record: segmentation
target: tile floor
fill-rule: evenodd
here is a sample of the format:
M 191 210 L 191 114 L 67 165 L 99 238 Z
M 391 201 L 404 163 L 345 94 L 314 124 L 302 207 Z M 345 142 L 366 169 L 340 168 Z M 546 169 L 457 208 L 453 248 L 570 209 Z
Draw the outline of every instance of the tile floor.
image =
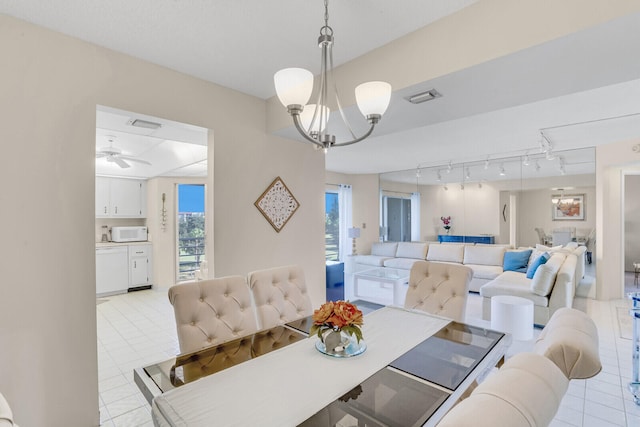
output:
M 174 356 L 179 350 L 176 334 L 172 308 L 168 301 L 165 290 L 147 290 L 99 299 L 97 308 L 100 406 L 101 422 L 103 426 L 151 426 L 150 407 L 133 381 L 133 368 L 159 361 Z M 640 427 L 640 406 L 636 406 L 627 387 L 632 375 L 631 362 L 631 339 L 621 338 L 617 307 L 628 307 L 629 303 L 625 300 L 603 302 L 582 298 L 576 298 L 575 307 L 587 312 L 598 325 L 600 344 L 600 354 L 603 364 L 602 372 L 590 380 L 573 380 L 551 427 L 602 427 L 615 426 Z M 481 298 L 475 294 L 470 294 L 466 322 L 483 326 L 487 324 L 481 320 Z M 532 348 L 533 342 L 515 342 L 509 350 L 508 356 Z M 536 328 L 535 337 L 540 332 Z

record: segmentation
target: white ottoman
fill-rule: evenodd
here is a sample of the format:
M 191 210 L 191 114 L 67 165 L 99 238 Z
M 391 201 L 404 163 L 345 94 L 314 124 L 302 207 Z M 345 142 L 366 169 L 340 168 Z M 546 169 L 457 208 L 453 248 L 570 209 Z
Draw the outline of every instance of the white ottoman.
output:
M 512 334 L 514 340 L 531 340 L 533 337 L 533 314 L 534 306 L 532 301 L 525 298 L 505 295 L 491 297 L 491 328 L 500 331 Z

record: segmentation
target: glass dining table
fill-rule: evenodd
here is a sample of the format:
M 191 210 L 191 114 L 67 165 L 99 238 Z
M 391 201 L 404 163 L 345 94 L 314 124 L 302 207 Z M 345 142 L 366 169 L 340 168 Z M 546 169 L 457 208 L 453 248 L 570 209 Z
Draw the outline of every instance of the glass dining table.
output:
M 510 335 L 398 307 L 386 307 L 366 315 L 363 331 L 368 347 L 365 353 L 347 360 L 330 357 L 315 350 L 314 343 L 317 338 L 308 336 L 311 319 L 305 318 L 220 345 L 207 348 L 134 370 L 135 381 L 150 402 L 155 425 L 163 426 L 182 425 L 195 426 L 215 425 L 293 425 L 316 426 L 356 425 L 379 426 L 434 426 L 471 385 L 492 369 L 504 356 L 511 341 Z

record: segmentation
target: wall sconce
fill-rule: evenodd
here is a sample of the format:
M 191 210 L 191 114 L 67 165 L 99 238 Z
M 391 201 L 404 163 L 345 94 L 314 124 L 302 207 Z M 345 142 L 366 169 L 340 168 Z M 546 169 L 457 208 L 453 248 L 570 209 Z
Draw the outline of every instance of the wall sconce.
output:
M 352 255 L 356 255 L 357 254 L 356 249 L 356 239 L 360 237 L 360 228 L 354 227 L 348 229 L 348 237 L 352 239 Z

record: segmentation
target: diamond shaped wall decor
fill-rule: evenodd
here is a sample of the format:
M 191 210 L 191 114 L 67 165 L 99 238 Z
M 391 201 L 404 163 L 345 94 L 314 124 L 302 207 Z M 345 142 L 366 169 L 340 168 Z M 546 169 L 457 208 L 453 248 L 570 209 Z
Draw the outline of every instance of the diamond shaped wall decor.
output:
M 289 190 L 280 177 L 277 177 L 257 200 L 254 204 L 276 231 L 279 232 L 293 215 L 300 205 L 293 195 Z

